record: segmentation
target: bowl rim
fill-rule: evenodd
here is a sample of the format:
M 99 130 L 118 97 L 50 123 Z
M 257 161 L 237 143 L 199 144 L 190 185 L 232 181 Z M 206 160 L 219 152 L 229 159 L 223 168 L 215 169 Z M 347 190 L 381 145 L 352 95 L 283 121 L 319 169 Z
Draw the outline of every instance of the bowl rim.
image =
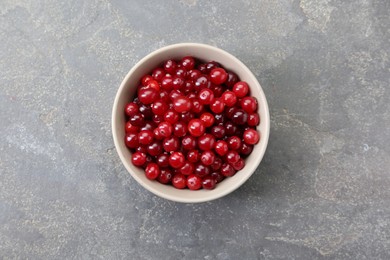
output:
M 244 63 L 237 58 L 235 56 L 224 50 L 207 44 L 199 43 L 183 42 L 185 43 L 179 43 L 168 45 L 153 51 L 141 59 L 131 68 L 122 81 L 116 93 L 112 109 L 111 120 L 112 130 L 112 134 L 116 151 L 120 158 L 122 163 L 133 178 L 145 189 L 160 197 L 171 201 L 185 203 L 198 203 L 210 201 L 223 197 L 237 189 L 251 177 L 261 162 L 267 149 L 270 132 L 270 117 L 268 103 L 262 87 L 255 76 Z M 201 48 L 209 49 L 210 51 L 217 52 L 234 60 L 245 72 L 248 76 L 252 77 L 260 89 L 260 94 L 262 96 L 262 101 L 264 104 L 264 113 L 266 117 L 261 119 L 261 123 L 266 124 L 265 131 L 261 132 L 261 138 L 264 144 L 260 156 L 256 157 L 256 162 L 246 177 L 235 183 L 227 189 L 225 189 L 218 193 L 212 194 L 209 197 L 199 198 L 194 197 L 190 199 L 181 197 L 174 196 L 148 186 L 135 174 L 132 171 L 127 164 L 128 159 L 126 159 L 119 146 L 120 139 L 116 130 L 117 126 L 117 122 L 116 118 L 119 112 L 124 110 L 118 108 L 119 100 L 130 77 L 142 64 L 151 58 L 169 50 L 182 47 Z

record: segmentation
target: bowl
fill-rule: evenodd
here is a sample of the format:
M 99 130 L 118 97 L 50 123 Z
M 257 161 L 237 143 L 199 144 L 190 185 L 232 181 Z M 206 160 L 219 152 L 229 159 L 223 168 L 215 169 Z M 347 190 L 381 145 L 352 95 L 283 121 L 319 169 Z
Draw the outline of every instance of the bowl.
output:
M 269 137 L 270 127 L 270 119 L 267 101 L 264 93 L 259 83 L 253 74 L 242 62 L 232 55 L 225 51 L 215 47 L 203 44 L 195 43 L 180 43 L 161 48 L 149 54 L 138 62 L 129 72 L 123 80 L 116 95 L 112 112 L 112 130 L 115 146 L 118 154 L 124 166 L 134 179 L 143 187 L 156 195 L 169 200 L 177 202 L 190 203 L 196 203 L 210 201 L 225 196 L 240 187 L 255 171 L 262 159 L 266 149 Z M 145 176 L 143 169 L 138 168 L 131 163 L 131 153 L 124 143 L 126 118 L 124 112 L 124 107 L 134 96 L 142 76 L 151 72 L 152 69 L 162 64 L 163 61 L 169 59 L 178 59 L 189 55 L 203 61 L 217 61 L 226 69 L 234 72 L 239 76 L 240 80 L 245 81 L 249 84 L 252 96 L 256 97 L 258 101 L 258 110 L 261 120 L 260 124 L 257 128 L 261 137 L 259 143 L 255 145 L 252 153 L 245 159 L 246 164 L 245 167 L 234 175 L 217 184 L 216 188 L 212 190 L 207 190 L 203 189 L 195 191 L 187 189 L 179 190 L 170 185 L 164 185 L 156 181 L 149 180 Z

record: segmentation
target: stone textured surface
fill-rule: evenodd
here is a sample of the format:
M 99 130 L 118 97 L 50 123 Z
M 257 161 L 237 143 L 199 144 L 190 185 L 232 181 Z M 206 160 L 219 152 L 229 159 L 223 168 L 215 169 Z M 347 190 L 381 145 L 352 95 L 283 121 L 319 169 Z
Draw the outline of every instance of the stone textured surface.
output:
M 158 1 L 92 0 L 46 1 L 2 0 L 0 4 L 0 234 L 0 258 L 11 259 L 314 259 L 390 259 L 390 243 L 390 2 L 386 0 L 306 0 L 212 1 L 200 0 Z M 121 164 L 113 146 L 110 127 L 110 116 L 113 99 L 121 80 L 131 67 L 146 54 L 162 46 L 179 42 L 202 42 L 220 47 L 236 55 L 255 73 L 268 97 L 272 119 L 271 139 L 264 161 L 250 180 L 238 190 L 227 197 L 208 203 L 194 205 L 173 203 L 156 197 L 143 189 L 132 179 Z

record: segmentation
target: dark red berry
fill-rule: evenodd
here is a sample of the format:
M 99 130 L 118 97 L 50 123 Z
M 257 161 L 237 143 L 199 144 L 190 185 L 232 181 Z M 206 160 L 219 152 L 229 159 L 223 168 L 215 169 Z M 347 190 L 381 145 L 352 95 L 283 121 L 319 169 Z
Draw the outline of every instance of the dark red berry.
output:
M 146 154 L 144 153 L 138 152 L 136 152 L 132 154 L 132 163 L 133 165 L 141 167 L 141 166 L 145 164 L 146 160 Z
M 202 179 L 196 175 L 192 174 L 187 177 L 186 186 L 191 190 L 197 190 L 201 188 L 202 186 Z
M 214 178 L 211 176 L 205 176 L 207 177 L 203 178 L 202 182 L 202 186 L 204 189 L 211 190 L 215 188 L 216 186 L 216 182 L 215 178 Z
M 183 175 L 183 174 L 177 173 L 179 174 L 175 174 L 172 179 L 172 184 L 175 188 L 180 189 L 184 189 L 187 185 L 187 181 L 186 176 Z
M 210 75 L 210 79 L 212 83 L 218 85 L 222 84 L 227 80 L 227 76 L 228 76 L 226 72 L 223 68 L 215 68 L 211 70 Z
M 130 117 L 138 113 L 139 111 L 139 107 L 136 103 L 132 102 L 126 105 L 125 110 L 126 115 Z
M 174 152 L 170 155 L 169 159 L 169 163 L 171 167 L 176 168 L 181 168 L 185 163 L 185 159 L 184 155 L 180 152 Z
M 205 131 L 205 127 L 203 121 L 199 119 L 192 119 L 188 124 L 188 130 L 190 134 L 197 137 L 202 135 Z
M 161 169 L 160 172 L 159 176 L 157 177 L 157 181 L 158 181 L 163 184 L 167 184 L 170 183 L 173 177 L 172 171 L 168 169 Z
M 155 163 L 150 163 L 146 166 L 145 170 L 145 174 L 147 178 L 153 180 L 157 178 L 160 174 L 161 173 L 160 170 L 159 166 Z

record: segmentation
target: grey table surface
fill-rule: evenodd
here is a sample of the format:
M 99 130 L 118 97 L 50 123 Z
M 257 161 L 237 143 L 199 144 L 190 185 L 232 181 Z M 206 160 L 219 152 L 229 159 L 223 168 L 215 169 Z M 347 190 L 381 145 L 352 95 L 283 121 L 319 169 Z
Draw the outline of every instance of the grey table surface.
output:
M 390 253 L 390 20 L 390 0 L 309 0 L 209 1 L 203 0 L 155 1 L 95 0 L 43 1 L 1 0 L 0 5 L 0 221 L 0 258 L 11 259 L 319 259 L 390 259 Z M 169 202 L 153 195 L 136 183 L 123 167 L 113 145 L 110 121 L 112 102 L 122 78 L 141 57 L 160 47 L 177 42 L 202 42 L 225 49 L 241 59 L 255 74 L 267 95 L 272 119 L 270 142 L 263 161 L 249 181 L 232 194 L 212 202 L 192 205 Z

